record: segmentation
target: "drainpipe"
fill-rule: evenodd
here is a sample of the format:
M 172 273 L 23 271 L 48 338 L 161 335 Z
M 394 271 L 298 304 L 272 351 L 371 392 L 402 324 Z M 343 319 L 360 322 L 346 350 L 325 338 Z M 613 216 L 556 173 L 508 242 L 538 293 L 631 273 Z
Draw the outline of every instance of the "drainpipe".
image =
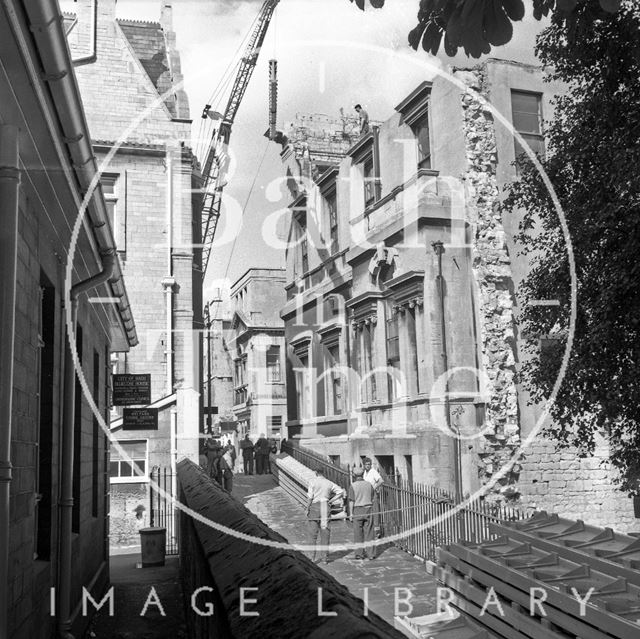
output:
M 74 66 L 79 66 L 95 62 L 97 58 L 97 24 L 98 0 L 92 0 L 92 12 L 90 26 L 90 50 L 88 54 L 71 59 Z
M 442 358 L 445 376 L 444 403 L 445 401 L 445 418 L 448 431 L 454 434 L 453 446 L 454 450 L 454 490 L 456 503 L 462 503 L 462 497 L 461 466 L 460 453 L 460 442 L 458 429 L 452 427 L 449 391 L 449 370 L 446 332 L 445 309 L 445 293 L 444 280 L 442 272 L 442 255 L 444 252 L 444 245 L 442 241 L 436 241 L 431 244 L 438 258 L 438 267 L 437 286 L 439 294 L 441 325 L 441 338 Z
M 173 392 L 173 337 L 172 332 L 173 318 L 172 307 L 173 287 L 176 281 L 173 277 L 172 260 L 173 236 L 173 167 L 172 162 L 171 151 L 168 147 L 166 154 L 167 178 L 167 205 L 166 209 L 167 225 L 167 275 L 162 281 L 166 296 L 166 374 L 167 396 Z
M 10 483 L 12 478 L 10 454 L 11 450 L 13 377 L 14 363 L 15 323 L 15 311 L 16 289 L 20 174 L 18 160 L 18 127 L 6 125 L 0 127 L 0 218 L 3 222 L 0 226 L 0 324 L 0 637 L 8 637 L 9 562 L 10 500 Z
M 59 517 L 60 521 L 59 528 L 58 611 L 58 638 L 63 639 L 74 639 L 70 632 L 71 624 L 71 582 L 73 558 L 72 553 L 72 536 L 73 484 L 75 407 L 76 372 L 72 354 L 71 335 L 67 335 L 68 342 L 65 350 L 64 373 L 64 400 L 61 450 Z M 116 263 L 116 252 L 113 250 L 102 255 L 102 272 L 74 285 L 70 292 L 70 302 L 71 322 L 74 333 L 76 329 L 78 301 L 79 295 L 106 282 L 113 276 Z

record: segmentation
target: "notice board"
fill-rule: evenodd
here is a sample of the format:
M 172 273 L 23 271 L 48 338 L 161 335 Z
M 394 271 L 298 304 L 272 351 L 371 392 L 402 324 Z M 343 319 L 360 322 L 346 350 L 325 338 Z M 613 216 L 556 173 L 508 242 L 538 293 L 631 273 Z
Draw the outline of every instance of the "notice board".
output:
M 112 380 L 112 406 L 145 405 L 151 403 L 151 374 L 114 374 Z
M 123 408 L 123 430 L 158 430 L 158 408 Z

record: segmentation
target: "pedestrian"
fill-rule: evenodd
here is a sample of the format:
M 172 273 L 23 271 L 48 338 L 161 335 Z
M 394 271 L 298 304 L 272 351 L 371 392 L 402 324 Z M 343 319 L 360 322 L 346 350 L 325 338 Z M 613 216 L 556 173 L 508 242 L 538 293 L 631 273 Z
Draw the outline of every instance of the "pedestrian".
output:
M 232 463 L 231 466 L 233 471 L 235 472 L 235 467 L 237 456 L 237 455 L 234 444 L 230 442 L 226 445 L 226 449 L 230 454 L 231 459 Z
M 248 434 L 246 434 L 244 440 L 241 441 L 240 445 L 243 461 L 243 470 L 245 474 L 252 475 L 253 473 L 253 468 L 254 446 Z
M 209 438 L 205 445 L 205 453 L 207 457 L 208 461 L 208 465 L 210 469 L 212 460 L 217 456 L 216 448 L 217 448 L 213 439 Z
M 349 488 L 348 495 L 348 518 L 353 524 L 353 534 L 355 549 L 355 558 L 374 560 L 376 551 L 371 543 L 373 539 L 373 510 L 374 490 L 372 484 L 363 479 L 363 468 L 355 467 L 353 471 L 353 482 Z
M 366 110 L 362 108 L 361 104 L 356 104 L 354 108 L 358 114 L 360 126 L 360 134 L 363 135 L 369 133 L 369 116 Z
M 328 554 L 328 549 L 330 542 L 330 501 L 335 490 L 333 483 L 326 478 L 322 469 L 317 469 L 314 477 L 309 484 L 307 495 L 308 499 L 306 512 L 308 529 L 309 545 L 315 547 L 310 556 L 311 560 L 317 563 L 329 563 Z M 319 535 L 320 541 L 320 547 L 316 552 L 316 542 Z
M 221 455 L 220 460 L 220 468 L 222 477 L 221 482 L 222 487 L 229 492 L 232 492 L 233 482 L 233 467 L 234 463 L 232 457 L 230 448 L 227 447 L 226 450 L 220 448 Z
M 267 471 L 267 462 L 269 455 L 269 450 L 270 446 L 264 434 L 260 434 L 254 448 L 256 465 L 256 474 L 265 474 Z
M 372 465 L 372 461 L 369 457 L 365 457 L 363 461 L 364 471 L 363 478 L 372 485 L 374 492 L 373 507 L 372 505 L 373 517 L 374 534 L 377 539 L 381 536 L 380 515 L 380 499 L 379 501 L 380 488 L 384 482 L 384 481 L 380 474 Z
M 208 458 L 207 453 L 207 449 L 206 444 L 201 450 L 199 457 L 199 464 L 202 469 L 206 472 L 208 472 L 209 461 Z
M 209 452 L 209 476 L 220 485 L 222 484 L 220 462 L 221 455 L 220 453 L 221 449 L 212 447 Z
M 269 443 L 269 449 L 268 453 L 266 457 L 266 472 L 271 475 L 271 465 L 270 460 L 271 454 L 278 454 L 278 447 L 275 439 L 273 437 Z

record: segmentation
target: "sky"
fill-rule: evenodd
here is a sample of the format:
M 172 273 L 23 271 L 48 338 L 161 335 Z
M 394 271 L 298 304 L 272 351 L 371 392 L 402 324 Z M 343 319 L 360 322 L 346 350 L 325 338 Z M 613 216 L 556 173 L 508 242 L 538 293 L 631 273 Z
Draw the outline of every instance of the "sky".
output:
M 436 58 L 423 51 L 414 52 L 407 44 L 407 34 L 416 23 L 418 0 L 387 0 L 384 9 L 361 11 L 349 0 L 281 0 L 270 24 L 258 63 L 239 110 L 232 130 L 230 152 L 233 159 L 225 195 L 237 204 L 222 213 L 205 281 L 205 298 L 216 288 L 235 281 L 250 267 L 270 268 L 284 266 L 284 252 L 269 247 L 262 239 L 262 225 L 266 215 L 288 204 L 285 193 L 279 201 L 270 201 L 264 192 L 267 186 L 282 175 L 279 146 L 262 136 L 268 127 L 268 59 L 278 59 L 278 128 L 293 120 L 296 113 L 319 113 L 338 117 L 341 106 L 347 115 L 355 115 L 353 105 L 361 102 L 373 120 L 385 120 L 392 115 L 394 106 L 422 81 L 433 77 L 433 66 L 468 66 L 478 63 L 460 54 L 454 59 Z M 194 148 L 198 151 L 204 144 L 198 138 L 202 123 L 201 114 L 204 104 L 211 103 L 214 109 L 224 112 L 231 83 L 221 83 L 264 0 L 173 0 L 174 28 L 193 120 Z M 526 19 L 514 29 L 514 36 L 508 45 L 494 49 L 491 56 L 534 62 L 532 54 L 538 23 Z M 159 20 L 161 0 L 117 0 L 118 17 L 154 21 Z M 213 103 L 210 98 L 217 88 L 219 96 Z

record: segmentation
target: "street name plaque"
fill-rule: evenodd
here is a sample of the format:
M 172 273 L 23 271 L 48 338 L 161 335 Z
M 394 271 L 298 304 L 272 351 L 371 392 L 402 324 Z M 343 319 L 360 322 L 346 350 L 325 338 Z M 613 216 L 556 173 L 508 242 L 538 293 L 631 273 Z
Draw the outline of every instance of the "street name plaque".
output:
M 123 430 L 158 430 L 158 408 L 123 408 Z
M 112 402 L 113 406 L 142 405 L 151 403 L 151 378 L 150 374 L 114 374 L 112 380 L 113 385 Z

